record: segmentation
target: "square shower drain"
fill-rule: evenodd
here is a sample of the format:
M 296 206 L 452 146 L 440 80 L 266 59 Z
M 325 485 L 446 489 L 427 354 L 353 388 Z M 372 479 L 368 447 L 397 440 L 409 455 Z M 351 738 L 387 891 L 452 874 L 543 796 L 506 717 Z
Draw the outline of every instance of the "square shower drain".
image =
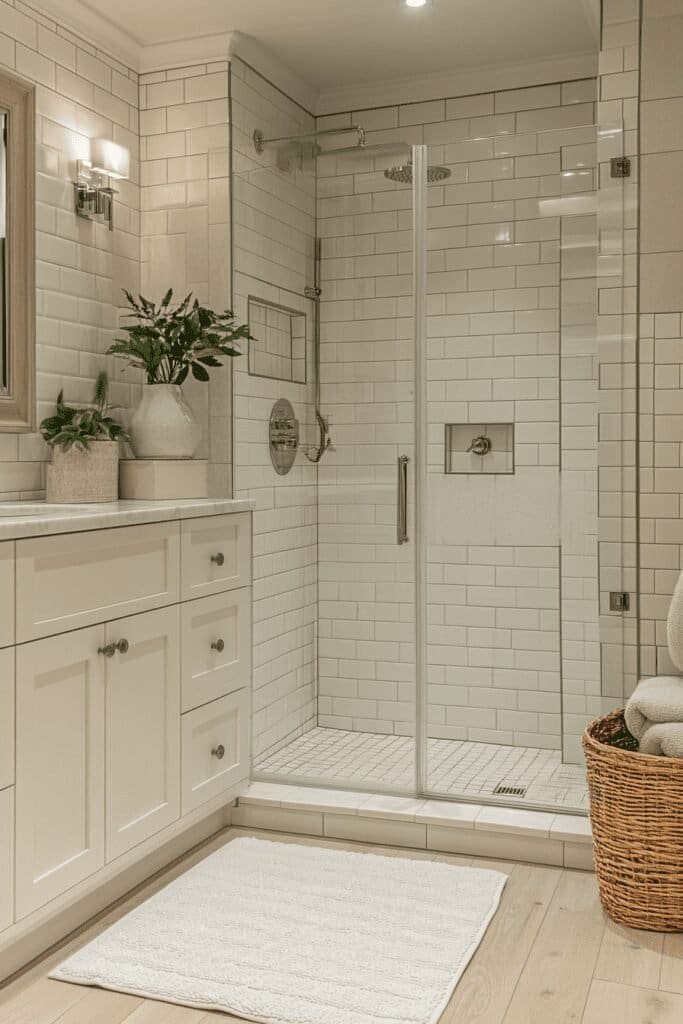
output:
M 525 797 L 528 788 L 524 786 L 513 786 L 500 783 L 493 789 L 493 795 L 499 795 L 519 797 Z

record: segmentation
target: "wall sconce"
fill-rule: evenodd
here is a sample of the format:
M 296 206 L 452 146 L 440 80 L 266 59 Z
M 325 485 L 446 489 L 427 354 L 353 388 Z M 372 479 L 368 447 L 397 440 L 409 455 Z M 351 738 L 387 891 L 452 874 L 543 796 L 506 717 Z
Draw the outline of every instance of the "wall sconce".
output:
M 129 178 L 130 170 L 130 154 L 126 148 L 106 139 L 97 138 L 90 141 L 90 160 L 77 160 L 77 179 L 74 184 L 75 194 L 75 207 L 77 215 L 86 219 L 107 223 L 110 230 L 113 230 L 113 213 L 115 190 L 111 184 L 112 179 L 124 180 Z

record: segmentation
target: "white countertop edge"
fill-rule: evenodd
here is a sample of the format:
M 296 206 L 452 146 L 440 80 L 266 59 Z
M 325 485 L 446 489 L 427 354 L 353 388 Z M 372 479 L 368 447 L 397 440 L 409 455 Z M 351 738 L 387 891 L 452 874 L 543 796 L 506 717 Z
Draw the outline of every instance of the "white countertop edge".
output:
M 108 503 L 48 506 L 45 511 L 23 515 L 0 515 L 0 541 L 112 528 L 251 511 L 255 509 L 255 502 L 247 499 L 184 499 L 153 501 L 121 501 Z M 44 503 L 27 501 L 25 505 L 32 510 Z M 18 507 L 23 503 L 17 502 Z

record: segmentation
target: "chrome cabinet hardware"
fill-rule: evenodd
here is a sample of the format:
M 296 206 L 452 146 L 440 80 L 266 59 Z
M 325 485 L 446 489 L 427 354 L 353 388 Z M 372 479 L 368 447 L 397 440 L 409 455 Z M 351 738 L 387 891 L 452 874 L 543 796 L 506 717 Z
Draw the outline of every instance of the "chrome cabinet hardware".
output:
M 211 563 L 215 564 L 220 567 L 224 565 L 225 560 L 224 553 L 220 552 L 211 556 L 210 559 Z
M 223 759 L 225 755 L 225 746 L 221 744 L 211 750 L 211 754 L 219 760 Z
M 211 649 L 216 651 L 219 653 L 223 653 L 225 646 L 224 640 L 220 638 L 211 643 Z
M 473 438 L 467 450 L 467 451 L 479 456 L 483 457 L 491 451 L 492 445 L 491 439 L 481 434 L 480 436 Z
M 130 646 L 128 640 L 124 638 L 116 642 L 112 642 L 103 646 L 98 648 L 98 654 L 108 658 L 113 657 L 117 652 L 123 654 L 128 653 Z
M 398 458 L 398 484 L 397 507 L 397 543 L 401 545 L 408 542 L 407 507 L 407 490 L 408 486 L 407 471 L 409 460 L 408 456 L 403 455 Z

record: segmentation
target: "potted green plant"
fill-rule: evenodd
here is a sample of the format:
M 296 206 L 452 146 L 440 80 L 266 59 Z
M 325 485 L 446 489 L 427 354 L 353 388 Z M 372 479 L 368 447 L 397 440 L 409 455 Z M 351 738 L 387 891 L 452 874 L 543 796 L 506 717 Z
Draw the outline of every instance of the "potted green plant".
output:
M 110 415 L 112 410 L 108 403 L 108 383 L 106 373 L 100 372 L 97 377 L 92 405 L 85 407 L 70 406 L 65 404 L 62 390 L 57 396 L 55 414 L 43 420 L 40 426 L 42 436 L 52 449 L 52 461 L 47 470 L 47 501 L 57 503 L 103 502 L 117 501 L 118 496 L 119 442 L 128 440 L 128 434 L 122 425 Z
M 132 311 L 125 316 L 137 322 L 122 327 L 127 337 L 115 341 L 109 350 L 110 354 L 127 359 L 130 365 L 145 372 L 146 380 L 141 401 L 131 419 L 132 444 L 137 458 L 166 459 L 192 458 L 200 441 L 200 430 L 192 411 L 183 398 L 181 387 L 190 373 L 195 380 L 208 382 L 210 369 L 222 366 L 224 359 L 242 355 L 239 340 L 250 338 L 248 326 L 237 324 L 231 310 L 219 314 L 201 305 L 191 293 L 177 305 L 172 305 L 173 291 L 169 289 L 158 306 L 140 295 L 136 300 L 128 291 L 123 292 Z

